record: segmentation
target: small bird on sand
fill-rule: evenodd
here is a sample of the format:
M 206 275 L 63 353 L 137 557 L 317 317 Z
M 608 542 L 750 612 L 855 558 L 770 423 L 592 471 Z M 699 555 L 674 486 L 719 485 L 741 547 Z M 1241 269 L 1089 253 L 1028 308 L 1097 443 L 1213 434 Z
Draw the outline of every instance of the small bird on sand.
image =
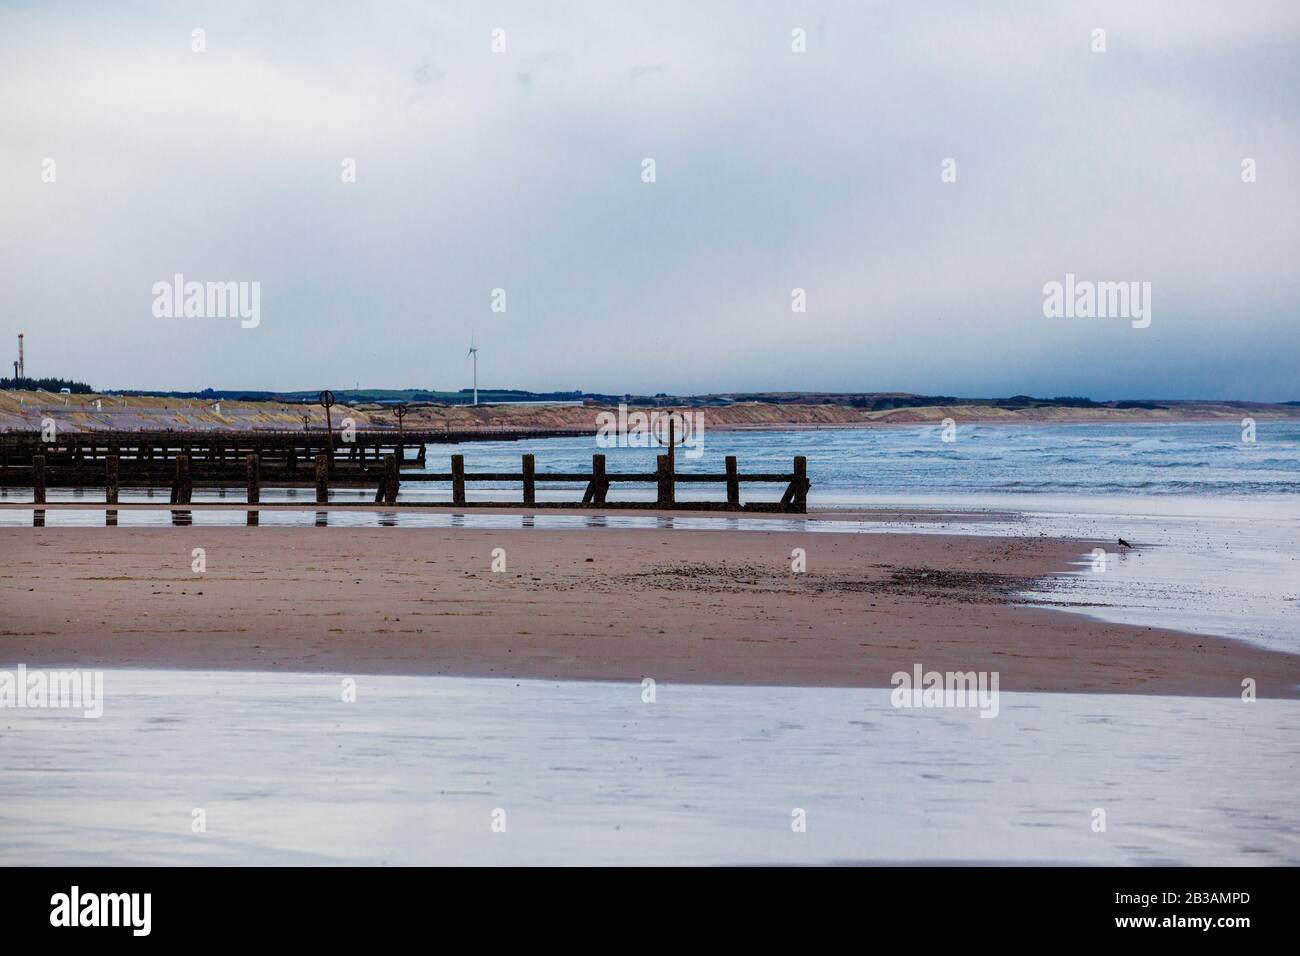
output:
M 1133 546 L 1123 538 L 1118 538 L 1118 544 L 1123 547 L 1127 548 L 1131 548 Z

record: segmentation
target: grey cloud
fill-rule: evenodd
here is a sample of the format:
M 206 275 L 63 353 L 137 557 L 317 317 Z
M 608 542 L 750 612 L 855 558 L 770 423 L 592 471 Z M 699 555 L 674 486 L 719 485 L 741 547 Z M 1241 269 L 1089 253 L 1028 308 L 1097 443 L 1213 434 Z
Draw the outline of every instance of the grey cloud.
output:
M 1296 399 L 1300 238 L 1300 125 L 1297 114 L 1299 13 L 1285 3 L 974 5 L 955 2 L 919 7 L 828 3 L 806 18 L 786 7 L 745 3 L 629 5 L 360 10 L 351 4 L 313 4 L 267 19 L 257 6 L 176 13 L 171 4 L 0 10 L 0 276 L 6 335 L 26 330 L 34 369 L 111 386 L 308 388 L 327 383 L 464 386 L 470 323 L 479 339 L 481 383 L 599 390 L 894 389 L 967 394 L 1039 393 Z M 152 318 L 149 288 L 177 271 L 200 279 L 261 281 L 263 318 L 258 330 Z M 1043 318 L 1041 287 L 1069 271 L 1086 278 L 1153 282 L 1152 328 Z M 208 29 L 209 54 L 189 52 L 193 23 Z M 1107 28 L 1108 53 L 1089 52 L 1089 30 Z M 793 26 L 809 30 L 807 54 L 789 51 Z M 807 288 L 809 312 L 790 312 L 791 288 Z M 509 312 L 488 311 L 494 287 L 508 289 Z M 1242 158 L 1258 160 L 1258 183 L 1240 182 Z M 507 53 L 489 52 L 489 32 L 508 30 Z M 957 159 L 958 182 L 939 182 L 944 157 Z M 339 181 L 344 157 L 357 159 L 357 183 Z M 40 182 L 43 158 L 57 159 L 57 183 Z M 643 158 L 656 159 L 658 182 L 639 181 Z

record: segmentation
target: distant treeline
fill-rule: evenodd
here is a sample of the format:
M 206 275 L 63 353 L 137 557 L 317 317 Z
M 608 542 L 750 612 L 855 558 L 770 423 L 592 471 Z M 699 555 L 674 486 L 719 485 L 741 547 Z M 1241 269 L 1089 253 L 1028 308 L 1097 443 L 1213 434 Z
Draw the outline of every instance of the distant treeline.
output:
M 66 388 L 73 394 L 89 394 L 93 392 L 91 386 L 85 383 L 57 378 L 0 378 L 0 390 L 41 390 L 57 393 Z
M 855 408 L 873 411 L 917 407 L 949 405 L 958 403 L 958 399 L 950 396 L 905 396 L 884 395 L 880 396 L 857 396 L 848 403 Z
M 1098 402 L 1086 397 L 1068 396 L 1041 398 L 1021 394 L 1005 398 L 981 399 L 939 395 L 921 395 L 890 393 L 872 393 L 853 395 L 812 393 L 805 394 L 765 396 L 758 394 L 731 396 L 736 401 L 758 401 L 779 404 L 820 404 L 847 405 L 859 409 L 873 411 L 909 408 L 961 405 L 987 406 L 1010 409 L 1057 407 L 1080 408 L 1153 409 L 1167 407 L 1150 401 L 1124 401 Z
M 1124 409 L 1142 409 L 1151 410 L 1167 407 L 1157 403 L 1145 401 L 1124 400 L 1100 403 L 1085 397 L 1060 396 L 1048 399 L 1022 395 L 1017 395 L 1006 399 L 996 399 L 990 403 L 996 406 L 1006 408 L 1049 407 L 1105 408 Z M 970 404 L 985 404 L 977 401 Z

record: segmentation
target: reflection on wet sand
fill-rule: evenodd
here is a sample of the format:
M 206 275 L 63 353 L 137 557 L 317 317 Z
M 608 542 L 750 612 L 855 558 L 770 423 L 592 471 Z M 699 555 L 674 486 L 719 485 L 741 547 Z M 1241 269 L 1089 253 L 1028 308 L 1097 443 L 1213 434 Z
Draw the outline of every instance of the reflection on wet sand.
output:
M 340 704 L 337 675 L 245 672 L 108 670 L 104 714 L 89 736 L 80 715 L 25 709 L 8 711 L 5 760 L 25 772 L 0 775 L 0 851 L 9 865 L 84 864 L 88 845 L 102 864 L 460 863 L 719 864 L 931 861 L 1189 865 L 1300 864 L 1300 805 L 1293 798 L 1300 758 L 1296 702 L 1119 695 L 1002 693 L 998 719 L 980 719 L 977 709 L 895 709 L 889 691 L 659 684 L 656 704 L 643 703 L 641 683 L 358 676 L 363 704 Z M 196 793 L 208 794 L 209 815 L 223 821 L 199 840 L 189 834 L 187 813 Z M 509 839 L 489 833 L 486 814 L 495 806 L 509 808 Z M 791 807 L 807 809 L 807 832 L 791 833 Z M 1102 804 L 1108 811 L 1107 833 L 1093 832 L 1092 810 Z

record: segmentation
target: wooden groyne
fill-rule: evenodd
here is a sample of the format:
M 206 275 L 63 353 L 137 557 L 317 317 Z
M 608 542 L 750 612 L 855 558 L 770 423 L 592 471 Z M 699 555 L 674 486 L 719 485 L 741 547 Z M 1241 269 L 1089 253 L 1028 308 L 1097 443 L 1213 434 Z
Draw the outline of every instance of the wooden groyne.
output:
M 809 483 L 805 456 L 795 456 L 790 472 L 741 473 L 735 456 L 727 456 L 723 473 L 678 472 L 673 451 L 658 456 L 655 471 L 640 473 L 609 472 L 604 454 L 593 454 L 590 472 L 538 472 L 534 455 L 523 454 L 518 472 L 467 472 L 463 454 L 451 455 L 449 472 L 429 472 L 425 433 L 361 432 L 350 443 L 324 434 L 251 432 L 238 434 L 118 433 L 108 436 L 101 432 L 60 437 L 56 442 L 42 442 L 39 435 L 9 433 L 0 439 L 0 486 L 33 488 L 33 505 L 46 504 L 48 488 L 104 488 L 104 504 L 117 505 L 121 488 L 154 489 L 169 488 L 171 505 L 190 505 L 194 489 L 245 487 L 248 505 L 261 504 L 261 489 L 314 487 L 316 504 L 329 504 L 332 489 L 374 488 L 374 503 L 398 504 L 403 485 L 449 484 L 452 505 L 459 507 L 507 507 L 708 510 L 806 513 Z M 522 496 L 516 501 L 473 501 L 467 490 L 476 483 L 519 483 Z M 725 497 L 707 501 L 677 501 L 677 487 L 684 484 L 721 485 Z M 617 484 L 653 484 L 657 490 L 654 501 L 621 501 L 609 496 Z M 782 498 L 776 502 L 742 502 L 742 485 L 784 484 Z M 538 484 L 583 486 L 581 500 L 537 501 Z
M 512 441 L 589 434 L 591 430 L 512 428 L 495 426 L 466 430 L 440 429 L 358 429 L 351 440 L 344 439 L 345 430 L 317 431 L 260 429 L 211 431 L 159 430 L 61 432 L 47 440 L 40 431 L 0 431 L 0 468 L 28 464 L 35 454 L 44 454 L 50 466 L 100 461 L 111 455 L 128 460 L 167 462 L 184 453 L 193 460 L 226 461 L 256 453 L 266 461 L 290 464 L 313 460 L 318 453 L 330 453 L 335 462 L 345 464 L 381 461 L 385 454 L 397 454 L 404 467 L 421 467 L 429 444 L 453 444 L 480 441 Z

